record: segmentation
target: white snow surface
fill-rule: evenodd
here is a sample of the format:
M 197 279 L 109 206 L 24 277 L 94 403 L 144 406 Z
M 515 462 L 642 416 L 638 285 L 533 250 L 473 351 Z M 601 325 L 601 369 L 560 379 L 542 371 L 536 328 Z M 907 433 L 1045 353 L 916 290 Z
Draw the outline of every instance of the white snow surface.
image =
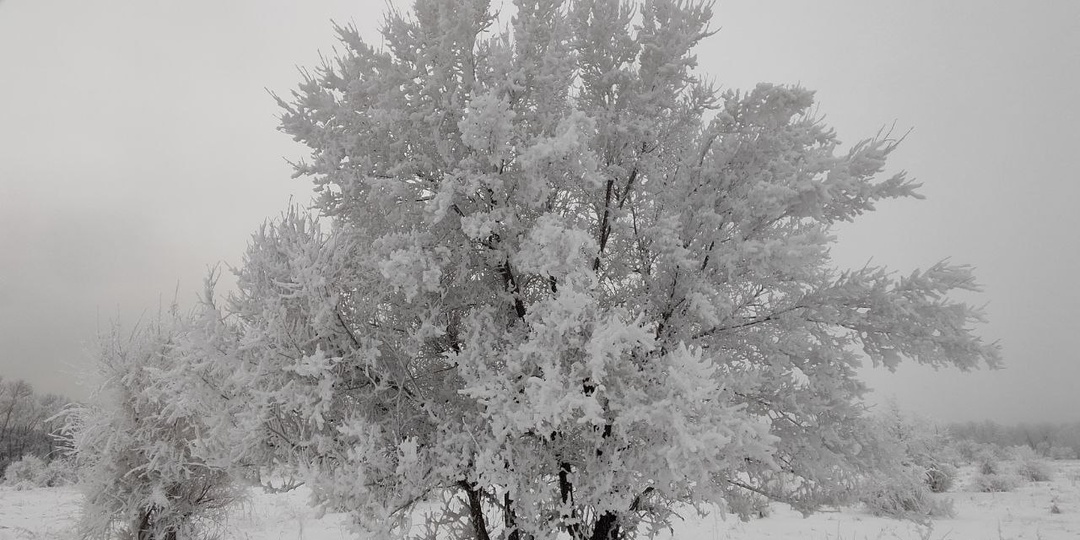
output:
M 700 517 L 690 514 L 670 532 L 659 535 L 660 539 L 745 540 L 758 539 L 797 540 L 1072 540 L 1080 538 L 1080 461 L 1053 461 L 1054 479 L 1048 482 L 1029 483 L 1009 493 L 975 493 L 964 490 L 973 469 L 966 467 L 952 492 L 941 495 L 955 500 L 956 518 L 936 520 L 931 527 L 870 515 L 853 507 L 823 511 L 805 518 L 781 504 L 773 504 L 770 517 L 743 522 L 734 517 L 717 514 Z M 320 512 L 308 506 L 308 492 L 302 487 L 289 493 L 269 494 L 253 489 L 249 500 L 232 511 L 220 531 L 222 540 L 329 540 L 357 538 L 349 530 L 345 514 Z M 81 496 L 74 487 L 18 490 L 0 486 L 0 540 L 74 540 Z M 1050 512 L 1055 504 L 1061 513 Z

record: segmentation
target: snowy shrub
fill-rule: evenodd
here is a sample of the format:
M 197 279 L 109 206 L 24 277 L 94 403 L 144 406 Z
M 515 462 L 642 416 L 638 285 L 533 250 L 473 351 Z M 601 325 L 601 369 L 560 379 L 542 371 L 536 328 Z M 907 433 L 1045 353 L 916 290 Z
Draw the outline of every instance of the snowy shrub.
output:
M 26 455 L 23 458 L 8 465 L 4 473 L 4 484 L 13 486 L 21 482 L 27 482 L 35 486 L 39 485 L 38 482 L 45 476 L 46 466 L 45 462 L 39 457 L 32 455 Z
M 980 446 L 980 443 L 967 439 L 956 439 L 951 442 L 951 449 L 962 463 L 975 463 L 976 461 Z
M 993 443 L 985 443 L 980 445 L 976 455 L 976 462 L 995 462 L 1012 459 L 1012 450 L 1008 447 Z
M 143 540 L 173 540 L 199 537 L 220 510 L 238 498 L 227 471 L 208 462 L 194 452 L 198 447 L 196 436 L 203 428 L 201 418 L 186 408 L 196 396 L 171 394 L 168 390 L 175 380 L 167 371 L 181 362 L 182 344 L 193 324 L 192 319 L 173 312 L 170 317 L 134 329 L 128 337 L 123 336 L 118 328 L 101 338 L 96 359 L 103 381 L 90 404 L 69 410 L 65 434 L 83 473 L 84 506 L 79 528 L 82 538 L 107 540 L 118 536 Z
M 869 454 L 875 464 L 873 471 L 862 478 L 858 490 L 858 499 L 868 511 L 875 515 L 923 521 L 952 515 L 952 500 L 935 497 L 932 493 L 947 491 L 956 476 L 956 468 L 947 460 L 955 458 L 949 449 L 950 441 L 945 430 L 922 418 L 905 413 L 894 403 L 889 403 L 885 408 L 869 420 L 864 432 L 867 439 L 864 453 Z
M 79 481 L 78 472 L 74 460 L 66 458 L 57 458 L 50 461 L 46 467 L 46 484 L 49 486 L 61 486 L 74 484 Z
M 1013 490 L 1020 486 L 1024 483 L 1023 479 L 1016 475 L 991 473 L 992 474 L 980 473 L 972 477 L 968 488 L 970 491 L 981 492 L 1008 492 Z
M 42 473 L 41 477 L 37 480 L 37 485 L 45 487 L 53 487 L 74 484 L 78 482 L 78 474 L 74 464 L 73 460 L 66 458 L 59 458 L 51 460 L 47 463 Z
M 953 484 L 958 471 L 953 463 L 958 462 L 959 457 L 946 430 L 923 418 L 908 414 L 900 410 L 896 403 L 888 403 L 884 410 L 874 417 L 870 429 L 877 442 L 873 444 L 885 453 L 878 459 L 883 463 L 879 470 L 888 475 L 896 476 L 902 484 L 912 477 L 921 479 L 931 492 L 940 493 L 947 491 Z
M 4 485 L 15 486 L 53 487 L 71 484 L 77 482 L 77 476 L 71 461 L 66 459 L 55 459 L 47 463 L 36 456 L 26 455 L 21 460 L 11 463 L 6 469 L 3 480 Z
M 1004 467 L 998 457 L 987 453 L 981 453 L 976 456 L 976 462 L 975 462 L 977 473 L 984 475 L 993 475 L 1002 474 L 1004 471 Z
M 1026 445 L 1017 445 L 1006 448 L 1007 459 L 1014 461 L 1027 461 L 1040 459 L 1038 451 Z
M 1048 458 L 1055 460 L 1070 460 L 1077 459 L 1077 454 L 1074 448 L 1062 446 L 1051 446 L 1048 452 Z
M 860 492 L 859 500 L 869 512 L 875 515 L 906 519 L 923 520 L 933 518 L 950 517 L 954 515 L 952 499 L 934 497 L 926 479 L 926 474 L 921 468 L 913 467 L 906 470 L 903 474 L 875 475 L 866 480 Z
M 1010 454 L 1007 449 L 999 445 L 991 443 L 982 443 L 966 439 L 959 439 L 951 443 L 951 451 L 958 459 L 962 463 L 974 464 L 978 466 L 984 463 L 995 463 L 999 461 L 1010 459 Z
M 766 497 L 757 493 L 736 488 L 729 492 L 726 499 L 726 511 L 736 515 L 745 522 L 751 518 L 764 518 L 769 516 L 771 512 L 770 500 Z
M 1053 474 L 1052 468 L 1044 461 L 1029 447 L 1016 447 L 1013 459 L 1013 473 L 1028 481 L 1039 482 L 1052 480 Z
M 932 493 L 943 493 L 951 489 L 955 482 L 958 471 L 956 467 L 948 463 L 938 463 L 926 471 L 925 476 L 925 481 Z

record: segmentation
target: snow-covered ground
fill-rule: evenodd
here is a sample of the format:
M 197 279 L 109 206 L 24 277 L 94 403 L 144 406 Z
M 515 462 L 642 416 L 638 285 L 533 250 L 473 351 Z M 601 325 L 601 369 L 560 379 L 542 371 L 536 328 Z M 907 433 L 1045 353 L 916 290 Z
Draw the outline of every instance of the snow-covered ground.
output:
M 931 528 L 907 522 L 875 517 L 853 509 L 821 512 L 807 518 L 781 505 L 773 505 L 770 517 L 744 522 L 730 516 L 689 517 L 661 539 L 748 540 L 752 539 L 809 540 L 1080 540 L 1080 461 L 1053 461 L 1055 475 L 1052 481 L 1027 484 L 1010 493 L 973 493 L 964 490 L 971 468 L 966 468 L 953 491 L 944 495 L 955 500 L 956 518 L 937 520 Z M 306 504 L 307 492 L 301 489 L 285 494 L 265 494 L 254 490 L 247 504 L 234 510 L 222 525 L 221 536 L 224 540 L 331 540 L 355 538 L 348 532 L 344 515 L 331 513 L 321 516 Z M 79 512 L 79 495 L 74 488 L 45 488 L 20 491 L 0 486 L 0 540 L 69 540 L 75 537 L 72 531 Z M 1055 505 L 1060 513 L 1050 512 Z

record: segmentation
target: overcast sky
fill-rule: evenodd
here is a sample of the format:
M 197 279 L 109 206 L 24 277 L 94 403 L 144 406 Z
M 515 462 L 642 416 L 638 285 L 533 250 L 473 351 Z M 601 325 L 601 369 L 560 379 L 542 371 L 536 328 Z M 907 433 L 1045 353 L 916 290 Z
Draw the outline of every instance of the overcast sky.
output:
M 95 331 L 118 317 L 128 324 L 177 297 L 190 304 L 209 265 L 220 261 L 237 265 L 251 231 L 294 201 L 309 201 L 310 183 L 291 179 L 286 159 L 301 157 L 305 150 L 276 130 L 277 110 L 266 89 L 285 94 L 298 82 L 297 66 L 312 66 L 335 45 L 330 21 L 354 22 L 375 42 L 384 1 L 188 0 L 0 0 L 0 376 L 30 380 L 38 389 L 81 397 L 88 391 L 79 381 Z M 945 420 L 1080 421 L 1080 359 L 1073 341 L 1080 333 L 1080 221 L 1074 208 L 1080 200 L 1080 1 L 992 2 L 980 1 L 824 2 L 743 0 L 718 2 L 714 24 L 721 30 L 698 50 L 701 68 L 725 88 L 749 88 L 758 82 L 797 83 L 816 90 L 820 110 L 846 143 L 854 142 L 895 123 L 897 132 L 913 131 L 890 162 L 924 183 L 925 201 L 890 201 L 853 225 L 841 228 L 834 256 L 840 266 L 860 266 L 869 261 L 906 273 L 946 258 L 974 265 L 986 292 L 965 298 L 985 305 L 991 321 L 978 332 L 1003 344 L 1008 367 L 997 372 L 962 373 L 903 365 L 897 373 L 866 371 L 879 399 L 892 396 L 905 408 Z

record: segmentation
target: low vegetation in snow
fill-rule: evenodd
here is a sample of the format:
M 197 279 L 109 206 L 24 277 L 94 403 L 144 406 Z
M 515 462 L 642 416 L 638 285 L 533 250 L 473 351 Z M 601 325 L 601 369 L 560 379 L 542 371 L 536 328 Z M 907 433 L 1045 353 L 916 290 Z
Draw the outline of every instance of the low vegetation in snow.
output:
M 946 493 L 930 493 L 929 500 L 953 506 L 953 515 L 937 517 L 931 521 L 900 520 L 874 515 L 866 506 L 830 508 L 807 517 L 787 505 L 777 503 L 757 505 L 760 513 L 745 522 L 732 515 L 713 513 L 698 516 L 692 509 L 683 509 L 671 529 L 658 532 L 658 539 L 791 540 L 1069 540 L 1080 537 L 1080 461 L 1068 460 L 1047 465 L 1054 473 L 1050 481 L 1028 482 L 1018 475 L 1010 476 L 1018 483 L 1009 491 L 987 492 L 971 489 L 976 479 L 986 477 L 974 463 L 960 466 L 955 488 Z M 365 537 L 351 533 L 344 513 L 322 512 L 308 505 L 312 493 L 304 486 L 291 491 L 272 493 L 256 488 L 248 490 L 246 501 L 231 508 L 213 530 L 221 539 L 268 540 L 282 539 L 323 540 Z M 74 540 L 81 496 L 74 486 L 17 489 L 9 484 L 0 486 L 0 540 Z M 1019 461 L 1005 460 L 1000 464 L 1006 468 L 1020 466 Z M 414 519 L 414 532 L 420 532 L 421 519 Z

